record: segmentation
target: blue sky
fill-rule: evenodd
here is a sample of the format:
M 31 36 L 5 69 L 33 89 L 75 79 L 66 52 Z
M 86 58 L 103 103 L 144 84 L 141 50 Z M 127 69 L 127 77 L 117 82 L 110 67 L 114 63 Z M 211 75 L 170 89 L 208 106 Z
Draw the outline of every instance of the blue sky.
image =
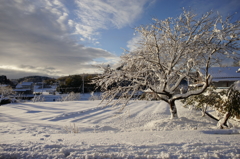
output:
M 132 50 L 137 37 L 134 33 L 134 28 L 143 25 L 152 23 L 152 18 L 165 19 L 169 17 L 176 17 L 182 12 L 182 8 L 191 9 L 197 14 L 201 15 L 210 10 L 217 11 L 224 16 L 238 12 L 234 17 L 238 20 L 240 16 L 240 0 L 1 0 L 0 5 L 0 74 L 7 75 L 8 78 L 18 78 L 31 75 L 43 75 L 53 77 L 84 73 L 95 73 L 100 71 L 92 65 L 103 64 L 116 64 L 124 49 Z

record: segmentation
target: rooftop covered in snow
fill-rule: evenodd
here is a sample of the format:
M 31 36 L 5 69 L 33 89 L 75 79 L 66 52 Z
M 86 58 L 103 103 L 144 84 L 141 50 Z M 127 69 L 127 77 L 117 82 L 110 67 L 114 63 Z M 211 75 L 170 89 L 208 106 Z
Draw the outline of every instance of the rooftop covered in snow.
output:
M 240 67 L 213 67 L 209 69 L 209 72 L 212 76 L 212 80 L 213 82 L 224 81 L 236 81 L 240 80 Z
M 19 84 L 15 87 L 18 88 L 22 88 L 24 86 L 30 86 L 34 83 L 32 82 L 23 82 Z

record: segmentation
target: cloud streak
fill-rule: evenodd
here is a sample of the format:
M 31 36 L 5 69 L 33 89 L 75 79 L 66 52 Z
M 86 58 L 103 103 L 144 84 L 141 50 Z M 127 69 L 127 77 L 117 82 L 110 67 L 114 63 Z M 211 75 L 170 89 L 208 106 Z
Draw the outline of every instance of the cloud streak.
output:
M 146 0 L 130 0 L 132 1 L 120 0 L 116 1 L 108 0 L 102 1 L 104 0 L 75 0 L 76 5 L 77 3 L 78 10 L 75 12 L 78 17 L 79 21 L 74 22 L 74 24 L 73 24 L 71 20 L 69 26 L 73 26 L 74 25 L 76 34 L 80 34 L 82 35 L 84 39 L 95 40 L 94 36 L 95 37 L 99 35 L 99 34 L 98 30 L 103 29 L 107 29 L 111 27 L 114 27 L 119 29 L 128 25 L 130 25 L 139 18 L 139 17 L 143 12 L 144 9 L 144 5 L 146 5 L 148 1 Z
M 129 1 L 107 1 L 99 0 L 95 1 L 81 0 L 75 0 L 76 5 L 74 9 L 68 7 L 63 2 L 68 3 L 68 1 L 52 0 L 38 0 L 34 1 L 22 0 L 15 0 L 11 1 L 0 1 L 0 57 L 0 71 L 12 78 L 16 78 L 21 74 L 28 75 L 38 74 L 52 76 L 57 76 L 81 73 L 93 73 L 97 70 L 91 65 L 101 63 L 100 59 L 105 62 L 109 61 L 114 63 L 118 60 L 117 56 L 103 49 L 99 48 L 86 47 L 79 42 L 79 39 L 94 41 L 99 44 L 96 38 L 100 35 L 100 29 L 108 29 L 112 27 L 117 28 L 121 28 L 130 24 L 137 19 L 142 12 L 147 0 Z M 73 18 L 74 14 L 78 18 Z

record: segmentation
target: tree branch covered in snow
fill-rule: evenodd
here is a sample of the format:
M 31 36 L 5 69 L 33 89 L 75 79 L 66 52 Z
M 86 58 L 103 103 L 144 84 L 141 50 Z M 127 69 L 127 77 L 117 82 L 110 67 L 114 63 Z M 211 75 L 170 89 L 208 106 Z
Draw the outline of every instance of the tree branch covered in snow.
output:
M 183 12 L 178 18 L 170 18 L 163 20 L 153 19 L 153 24 L 138 27 L 134 29 L 141 35 L 141 39 L 138 43 L 137 49 L 131 52 L 127 51 L 125 53 L 121 58 L 121 66 L 115 70 L 108 67 L 104 68 L 105 72 L 97 79 L 95 81 L 105 92 L 103 96 L 103 100 L 108 100 L 109 103 L 113 102 L 113 104 L 123 103 L 123 107 L 137 92 L 149 89 L 163 100 L 169 103 L 173 117 L 177 117 L 177 112 L 174 102 L 177 100 L 187 98 L 193 95 L 201 94 L 209 85 L 211 81 L 211 76 L 208 71 L 210 67 L 220 63 L 227 58 L 239 59 L 240 55 L 239 50 L 240 21 L 231 23 L 231 17 L 227 17 L 224 21 L 220 15 L 216 15 L 211 11 L 200 17 L 184 9 Z M 202 87 L 196 90 L 189 89 L 180 94 L 179 89 L 183 80 L 193 82 L 197 82 L 202 83 Z M 202 69 L 204 73 L 200 73 L 201 68 Z

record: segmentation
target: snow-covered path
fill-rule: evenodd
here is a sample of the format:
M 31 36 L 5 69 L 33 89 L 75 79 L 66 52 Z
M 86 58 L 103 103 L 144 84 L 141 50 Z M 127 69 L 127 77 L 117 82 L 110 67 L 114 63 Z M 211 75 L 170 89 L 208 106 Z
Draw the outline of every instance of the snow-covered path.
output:
M 238 122 L 233 122 L 235 129 L 225 130 L 216 130 L 216 122 L 206 117 L 201 117 L 201 113 L 181 107 L 181 103 L 178 104 L 179 119 L 169 120 L 170 114 L 167 104 L 163 102 L 157 101 L 145 102 L 147 101 L 134 101 L 129 104 L 123 112 L 119 113 L 117 108 L 107 107 L 103 108 L 99 103 L 101 101 L 78 101 L 74 102 L 53 102 L 25 103 L 4 105 L 0 107 L 0 158 L 196 158 L 240 158 L 240 131 Z

